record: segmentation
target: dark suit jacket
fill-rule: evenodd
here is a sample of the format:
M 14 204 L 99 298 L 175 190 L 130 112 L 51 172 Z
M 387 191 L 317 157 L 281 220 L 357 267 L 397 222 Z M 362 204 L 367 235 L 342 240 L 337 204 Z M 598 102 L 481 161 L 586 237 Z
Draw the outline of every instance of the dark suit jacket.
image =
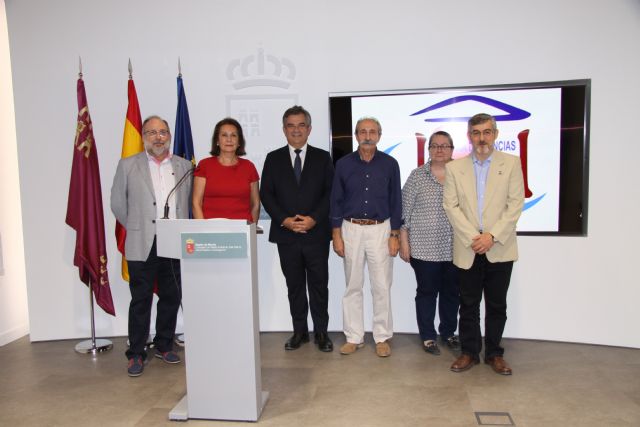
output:
M 266 158 L 261 177 L 260 195 L 262 204 L 272 220 L 268 241 L 276 243 L 309 242 L 318 243 L 331 240 L 331 230 L 329 220 L 329 202 L 334 170 L 332 161 L 328 152 L 308 145 L 299 186 L 297 183 L 294 173 L 288 145 L 269 153 Z M 295 233 L 281 226 L 285 218 L 297 215 L 311 216 L 316 222 L 316 226 L 306 233 Z

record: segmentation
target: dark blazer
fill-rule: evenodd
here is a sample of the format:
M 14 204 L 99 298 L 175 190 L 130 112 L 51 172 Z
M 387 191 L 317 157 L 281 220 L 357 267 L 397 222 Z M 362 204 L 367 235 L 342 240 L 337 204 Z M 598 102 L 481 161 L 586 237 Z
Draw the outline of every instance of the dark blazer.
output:
M 310 242 L 317 243 L 331 240 L 331 230 L 329 220 L 329 202 L 334 170 L 332 161 L 328 152 L 308 145 L 299 186 L 296 181 L 289 151 L 289 145 L 285 146 L 269 153 L 265 160 L 261 177 L 260 195 L 262 204 L 272 220 L 269 236 L 269 241 L 275 243 Z M 297 215 L 311 216 L 316 222 L 316 226 L 306 233 L 295 233 L 281 226 L 285 218 Z

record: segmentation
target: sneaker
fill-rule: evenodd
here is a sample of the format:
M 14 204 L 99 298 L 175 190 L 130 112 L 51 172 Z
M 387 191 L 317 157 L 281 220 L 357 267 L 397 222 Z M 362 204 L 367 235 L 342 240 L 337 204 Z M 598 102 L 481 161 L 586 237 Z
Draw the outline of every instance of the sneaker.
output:
M 364 343 L 354 344 L 355 343 L 346 342 L 340 349 L 340 353 L 344 355 L 348 355 L 353 353 L 357 351 L 357 349 L 364 347 Z
M 143 372 L 144 368 L 144 364 L 143 360 L 141 356 L 134 356 L 131 358 L 129 358 L 127 372 L 130 377 L 135 377 L 140 376 Z
M 171 351 L 165 352 L 156 351 L 155 356 L 156 357 L 162 359 L 165 363 L 172 364 L 176 364 L 181 362 L 180 358 L 175 351 Z
M 441 354 L 440 350 L 437 344 L 434 340 L 428 340 L 423 342 L 423 347 L 424 351 L 428 353 L 436 356 Z
M 456 351 L 460 350 L 460 344 L 459 337 L 454 335 L 444 340 L 445 343 L 450 350 Z
M 376 343 L 376 352 L 377 356 L 382 357 L 387 357 L 391 355 L 391 348 L 387 340 L 382 342 Z

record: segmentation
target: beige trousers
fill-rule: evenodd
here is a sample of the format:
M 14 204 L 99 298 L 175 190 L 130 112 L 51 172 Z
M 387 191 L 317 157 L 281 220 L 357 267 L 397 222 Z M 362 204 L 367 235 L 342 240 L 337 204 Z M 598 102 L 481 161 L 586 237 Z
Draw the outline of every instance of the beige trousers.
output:
M 390 294 L 393 272 L 393 258 L 389 255 L 388 242 L 390 231 L 390 225 L 388 220 L 381 224 L 373 225 L 357 225 L 344 220 L 341 229 L 345 250 L 344 265 L 346 281 L 346 289 L 343 299 L 343 327 L 347 342 L 358 344 L 364 340 L 363 288 L 365 263 L 368 268 L 373 304 L 373 324 L 372 329 L 374 341 L 378 343 L 391 338 L 393 334 Z

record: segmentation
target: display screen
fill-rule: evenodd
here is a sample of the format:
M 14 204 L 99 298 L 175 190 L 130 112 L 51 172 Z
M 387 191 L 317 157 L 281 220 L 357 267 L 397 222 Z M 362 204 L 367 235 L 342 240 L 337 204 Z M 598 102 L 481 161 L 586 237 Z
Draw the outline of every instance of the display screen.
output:
M 453 154 L 454 159 L 469 155 L 470 145 L 467 136 L 467 122 L 470 117 L 480 112 L 490 114 L 496 118 L 499 133 L 495 143 L 496 150 L 520 157 L 525 183 L 525 205 L 517 227 L 520 234 L 547 234 L 586 235 L 587 161 L 589 80 L 468 88 L 431 89 L 404 91 L 331 94 L 329 100 L 334 162 L 343 155 L 358 149 L 353 127 L 359 118 L 373 116 L 380 121 L 383 133 L 377 148 L 398 159 L 403 184 L 413 169 L 428 161 L 428 138 L 434 132 L 442 130 L 452 135 L 455 148 Z

